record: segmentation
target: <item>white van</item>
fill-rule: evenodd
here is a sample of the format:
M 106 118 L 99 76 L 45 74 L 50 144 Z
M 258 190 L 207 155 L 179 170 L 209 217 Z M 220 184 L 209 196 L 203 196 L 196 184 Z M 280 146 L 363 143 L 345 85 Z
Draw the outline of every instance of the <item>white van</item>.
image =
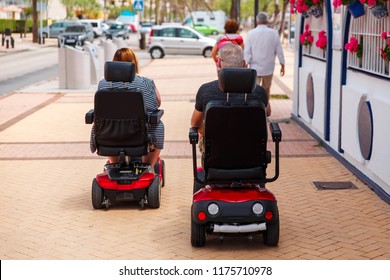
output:
M 96 38 L 102 35 L 102 21 L 99 19 L 83 19 L 79 21 L 82 22 L 86 22 L 91 24 L 92 25 L 95 38 Z
M 188 14 L 184 20 L 184 24 L 190 26 L 194 24 L 204 24 L 212 26 L 216 28 L 221 32 L 225 31 L 224 30 L 224 26 L 226 21 L 226 15 L 224 11 L 219 10 L 217 11 L 194 11 Z

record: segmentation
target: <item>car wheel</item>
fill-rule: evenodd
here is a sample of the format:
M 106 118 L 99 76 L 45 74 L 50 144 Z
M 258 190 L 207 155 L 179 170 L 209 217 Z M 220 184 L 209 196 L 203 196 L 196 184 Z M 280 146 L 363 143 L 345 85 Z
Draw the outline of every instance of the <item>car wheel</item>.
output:
M 206 226 L 204 225 L 199 225 L 194 222 L 193 218 L 191 218 L 191 243 L 193 247 L 202 247 L 205 245 L 206 239 Z
M 148 206 L 151 208 L 158 208 L 160 207 L 161 195 L 161 189 L 159 181 L 158 175 L 156 175 L 152 183 L 148 188 L 147 192 Z
M 210 57 L 211 57 L 212 49 L 213 48 L 209 47 L 205 49 L 204 48 L 203 55 L 203 56 L 207 58 Z
M 103 208 L 104 192 L 97 182 L 96 179 L 94 179 L 92 185 L 92 204 L 94 209 L 99 209 Z
M 277 246 L 279 239 L 279 230 L 280 232 L 279 219 L 278 210 L 276 207 L 275 220 L 273 223 L 267 223 L 267 230 L 263 232 L 263 241 L 265 245 L 270 246 Z
M 155 47 L 150 50 L 150 52 L 151 58 L 154 59 L 158 58 L 162 58 L 164 57 L 164 53 L 162 49 L 158 47 Z

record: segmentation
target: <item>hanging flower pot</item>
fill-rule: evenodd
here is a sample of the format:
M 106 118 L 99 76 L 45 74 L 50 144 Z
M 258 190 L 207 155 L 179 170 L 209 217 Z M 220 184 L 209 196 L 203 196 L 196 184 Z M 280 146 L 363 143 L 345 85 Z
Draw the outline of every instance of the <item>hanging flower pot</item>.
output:
M 323 10 L 321 5 L 315 5 L 311 6 L 308 10 L 309 14 L 315 17 L 316 18 L 320 18 L 323 14 Z
M 311 15 L 309 10 L 308 10 L 304 12 L 302 12 L 302 16 L 305 18 L 309 18 Z
M 384 3 L 380 3 L 368 8 L 372 11 L 371 12 L 376 19 L 382 19 L 388 16 L 388 12 L 386 7 Z
M 357 1 L 353 1 L 355 2 L 351 2 L 347 7 L 347 8 L 351 14 L 354 18 L 357 18 L 364 15 L 365 13 L 364 6 L 361 2 Z

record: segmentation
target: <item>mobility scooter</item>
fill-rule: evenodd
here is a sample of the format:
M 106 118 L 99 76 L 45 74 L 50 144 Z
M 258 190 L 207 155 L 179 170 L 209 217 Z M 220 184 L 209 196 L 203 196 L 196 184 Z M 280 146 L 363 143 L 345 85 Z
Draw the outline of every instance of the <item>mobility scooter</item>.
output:
M 94 108 L 87 113 L 84 121 L 88 124 L 94 123 L 94 129 L 95 135 L 94 140 L 98 156 L 119 156 L 119 162 L 106 164 L 103 172 L 97 175 L 92 184 L 92 204 L 95 209 L 108 208 L 112 203 L 132 201 L 138 201 L 143 208 L 146 204 L 151 208 L 160 208 L 161 189 L 165 181 L 165 162 L 159 158 L 154 167 L 154 173 L 150 164 L 142 162 L 142 157 L 152 151 L 153 147 L 148 130 L 149 124 L 155 124 L 159 123 L 164 111 L 158 110 L 148 115 L 145 108 L 143 93 L 125 88 L 112 87 L 107 89 L 98 90 L 94 97 Z M 135 64 L 126 62 L 106 62 L 104 71 L 105 79 L 110 82 L 132 82 L 135 77 Z
M 270 246 L 277 246 L 279 239 L 279 219 L 277 203 L 274 195 L 265 187 L 265 183 L 275 181 L 279 174 L 279 144 L 282 134 L 277 123 L 271 123 L 270 128 L 275 146 L 275 175 L 271 178 L 266 178 L 266 169 L 271 160 L 271 152 L 267 150 L 267 123 L 265 107 L 261 102 L 253 100 L 247 100 L 247 95 L 252 94 L 255 87 L 256 77 L 255 69 L 221 69 L 219 82 L 221 90 L 226 94 L 226 99 L 210 101 L 207 105 L 204 114 L 204 152 L 202 156 L 202 168 L 197 167 L 196 145 L 199 141 L 197 128 L 190 128 L 189 139 L 192 146 L 194 182 L 194 190 L 191 214 L 191 244 L 195 247 L 205 246 L 206 240 L 206 234 L 215 234 L 221 237 L 228 234 L 245 234 L 252 238 L 255 233 L 262 233 L 264 244 Z

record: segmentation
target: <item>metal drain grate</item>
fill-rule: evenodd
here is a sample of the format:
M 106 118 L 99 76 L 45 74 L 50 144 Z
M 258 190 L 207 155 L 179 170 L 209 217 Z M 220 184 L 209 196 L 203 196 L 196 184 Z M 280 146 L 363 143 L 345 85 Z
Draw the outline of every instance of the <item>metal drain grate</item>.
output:
M 335 190 L 354 189 L 358 189 L 353 183 L 349 181 L 344 181 L 346 182 L 312 182 L 314 186 L 317 190 Z

